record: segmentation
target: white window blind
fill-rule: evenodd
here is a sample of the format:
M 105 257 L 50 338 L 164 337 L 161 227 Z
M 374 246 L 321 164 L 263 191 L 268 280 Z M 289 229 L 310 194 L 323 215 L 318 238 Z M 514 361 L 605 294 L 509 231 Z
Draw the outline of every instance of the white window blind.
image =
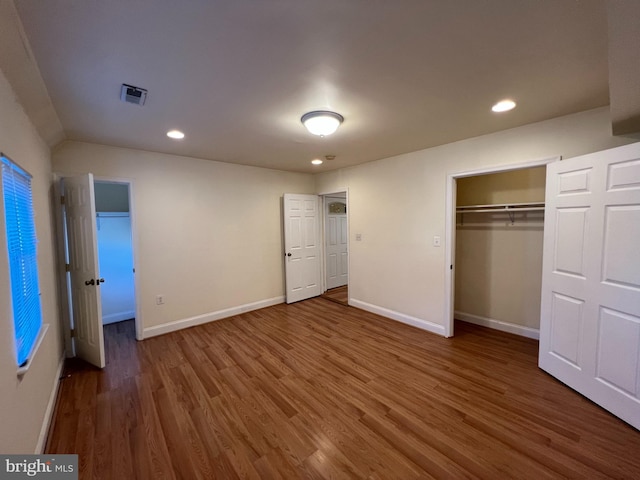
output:
M 19 367 L 26 364 L 36 343 L 42 324 L 37 263 L 37 241 L 35 227 L 31 183 L 31 175 L 1 154 L 2 184 L 9 264 L 17 363 Z

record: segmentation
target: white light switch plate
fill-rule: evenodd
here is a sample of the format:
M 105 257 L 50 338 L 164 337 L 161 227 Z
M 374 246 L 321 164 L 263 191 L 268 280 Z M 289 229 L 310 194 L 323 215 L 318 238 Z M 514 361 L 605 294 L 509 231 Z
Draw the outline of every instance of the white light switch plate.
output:
M 440 247 L 441 245 L 441 240 L 440 236 L 434 236 L 433 239 L 433 246 L 436 247 Z

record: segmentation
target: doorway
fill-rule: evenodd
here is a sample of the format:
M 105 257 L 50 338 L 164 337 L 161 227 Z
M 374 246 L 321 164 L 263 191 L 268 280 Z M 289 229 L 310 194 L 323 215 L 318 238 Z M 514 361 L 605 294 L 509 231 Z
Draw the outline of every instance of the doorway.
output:
M 445 275 L 445 336 L 450 337 L 454 335 L 454 315 L 456 303 L 456 271 L 458 267 L 456 263 L 457 227 L 460 215 L 457 211 L 458 187 L 458 180 L 491 174 L 497 174 L 545 166 L 550 162 L 558 161 L 561 157 L 553 157 L 545 159 L 523 163 L 450 174 L 447 179 L 446 208 L 446 227 L 447 237 L 445 245 L 446 270 Z M 499 215 L 505 215 L 504 224 L 515 224 L 515 215 L 511 212 L 506 212 L 518 202 L 510 203 L 500 202 L 503 210 Z M 498 322 L 491 322 L 490 318 L 476 316 L 476 318 L 465 318 L 476 323 L 481 322 L 495 328 L 506 329 L 510 327 Z M 466 216 L 479 213 L 497 216 L 497 212 L 485 212 L 485 210 L 493 209 L 495 205 L 479 204 L 474 206 L 474 210 L 483 212 L 470 212 Z M 522 205 L 521 208 L 528 207 L 528 211 L 533 212 L 535 208 L 541 208 L 537 205 Z M 533 329 L 522 328 L 516 333 L 533 332 Z
M 348 284 L 349 280 L 349 255 L 348 212 L 347 191 L 322 194 L 323 218 L 324 273 L 324 290 L 323 297 L 327 299 L 347 306 L 349 302 Z
M 125 183 L 95 181 L 94 186 L 96 210 L 96 223 L 99 267 L 100 277 L 107 279 L 101 286 L 102 326 L 120 322 L 129 321 L 133 324 L 135 317 L 135 296 L 133 262 L 133 250 L 129 201 L 129 185 Z
M 135 278 L 131 281 L 130 276 L 135 276 L 135 229 L 133 201 L 133 182 L 125 179 L 101 178 L 94 182 L 92 173 L 78 176 L 56 176 L 56 193 L 60 195 L 59 224 L 59 258 L 62 265 L 60 279 L 62 302 L 62 317 L 67 319 L 64 326 L 67 356 L 77 356 L 100 368 L 105 367 L 105 348 L 101 292 L 110 279 L 114 268 L 127 270 L 131 274 L 124 285 L 121 281 L 119 289 L 127 290 L 128 304 L 115 304 L 108 294 L 105 302 L 106 322 L 130 319 L 127 331 L 135 331 L 135 339 L 142 340 L 142 323 L 139 313 L 139 304 Z M 103 245 L 103 261 L 99 263 L 98 238 L 98 227 L 110 243 Z M 108 190 L 119 191 L 119 195 L 104 195 L 104 188 Z M 128 253 L 116 259 L 115 250 L 123 250 Z M 119 241 L 124 245 L 116 245 Z M 96 186 L 99 192 L 96 196 Z M 113 283 L 118 284 L 117 278 Z

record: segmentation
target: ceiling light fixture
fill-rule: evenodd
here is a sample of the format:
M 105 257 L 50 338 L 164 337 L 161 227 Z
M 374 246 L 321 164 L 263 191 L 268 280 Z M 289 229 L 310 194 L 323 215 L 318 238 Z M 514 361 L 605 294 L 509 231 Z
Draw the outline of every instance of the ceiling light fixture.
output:
M 315 159 L 310 162 L 314 165 L 320 165 L 324 162 L 320 159 Z
M 344 117 L 337 113 L 328 111 L 313 111 L 305 114 L 301 117 L 301 121 L 310 133 L 320 136 L 325 136 L 334 133 L 342 122 L 344 121 Z
M 514 101 L 507 99 L 500 101 L 494 105 L 492 107 L 492 111 L 498 113 L 509 111 L 515 108 L 516 104 Z
M 170 138 L 174 139 L 179 140 L 183 139 L 185 136 L 186 135 L 182 132 L 178 130 L 169 130 L 166 135 Z

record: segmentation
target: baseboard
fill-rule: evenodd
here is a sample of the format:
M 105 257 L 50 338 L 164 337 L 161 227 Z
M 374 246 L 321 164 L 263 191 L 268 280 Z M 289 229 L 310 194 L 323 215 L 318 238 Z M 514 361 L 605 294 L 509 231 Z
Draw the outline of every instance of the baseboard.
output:
M 522 336 L 534 339 L 539 340 L 539 330 L 532 328 L 493 319 L 463 312 L 455 311 L 453 316 L 457 319 L 470 323 Z
M 102 320 L 103 325 L 118 322 L 135 318 L 135 309 L 130 311 L 118 312 L 113 314 L 107 315 L 103 315 Z
M 361 301 L 350 297 L 348 305 L 373 313 L 425 330 L 445 337 L 445 331 L 444 326 L 440 325 L 395 311 Z
M 63 355 L 60 360 L 57 368 L 53 386 L 47 406 L 34 454 L 43 454 L 45 448 L 49 430 L 53 417 L 58 391 L 60 384 L 60 379 L 64 367 L 65 355 Z
M 284 296 L 280 296 L 264 300 L 204 314 L 175 321 L 161 325 L 145 328 L 143 331 L 143 337 L 148 338 L 195 326 L 251 311 L 279 304 L 284 302 Z

